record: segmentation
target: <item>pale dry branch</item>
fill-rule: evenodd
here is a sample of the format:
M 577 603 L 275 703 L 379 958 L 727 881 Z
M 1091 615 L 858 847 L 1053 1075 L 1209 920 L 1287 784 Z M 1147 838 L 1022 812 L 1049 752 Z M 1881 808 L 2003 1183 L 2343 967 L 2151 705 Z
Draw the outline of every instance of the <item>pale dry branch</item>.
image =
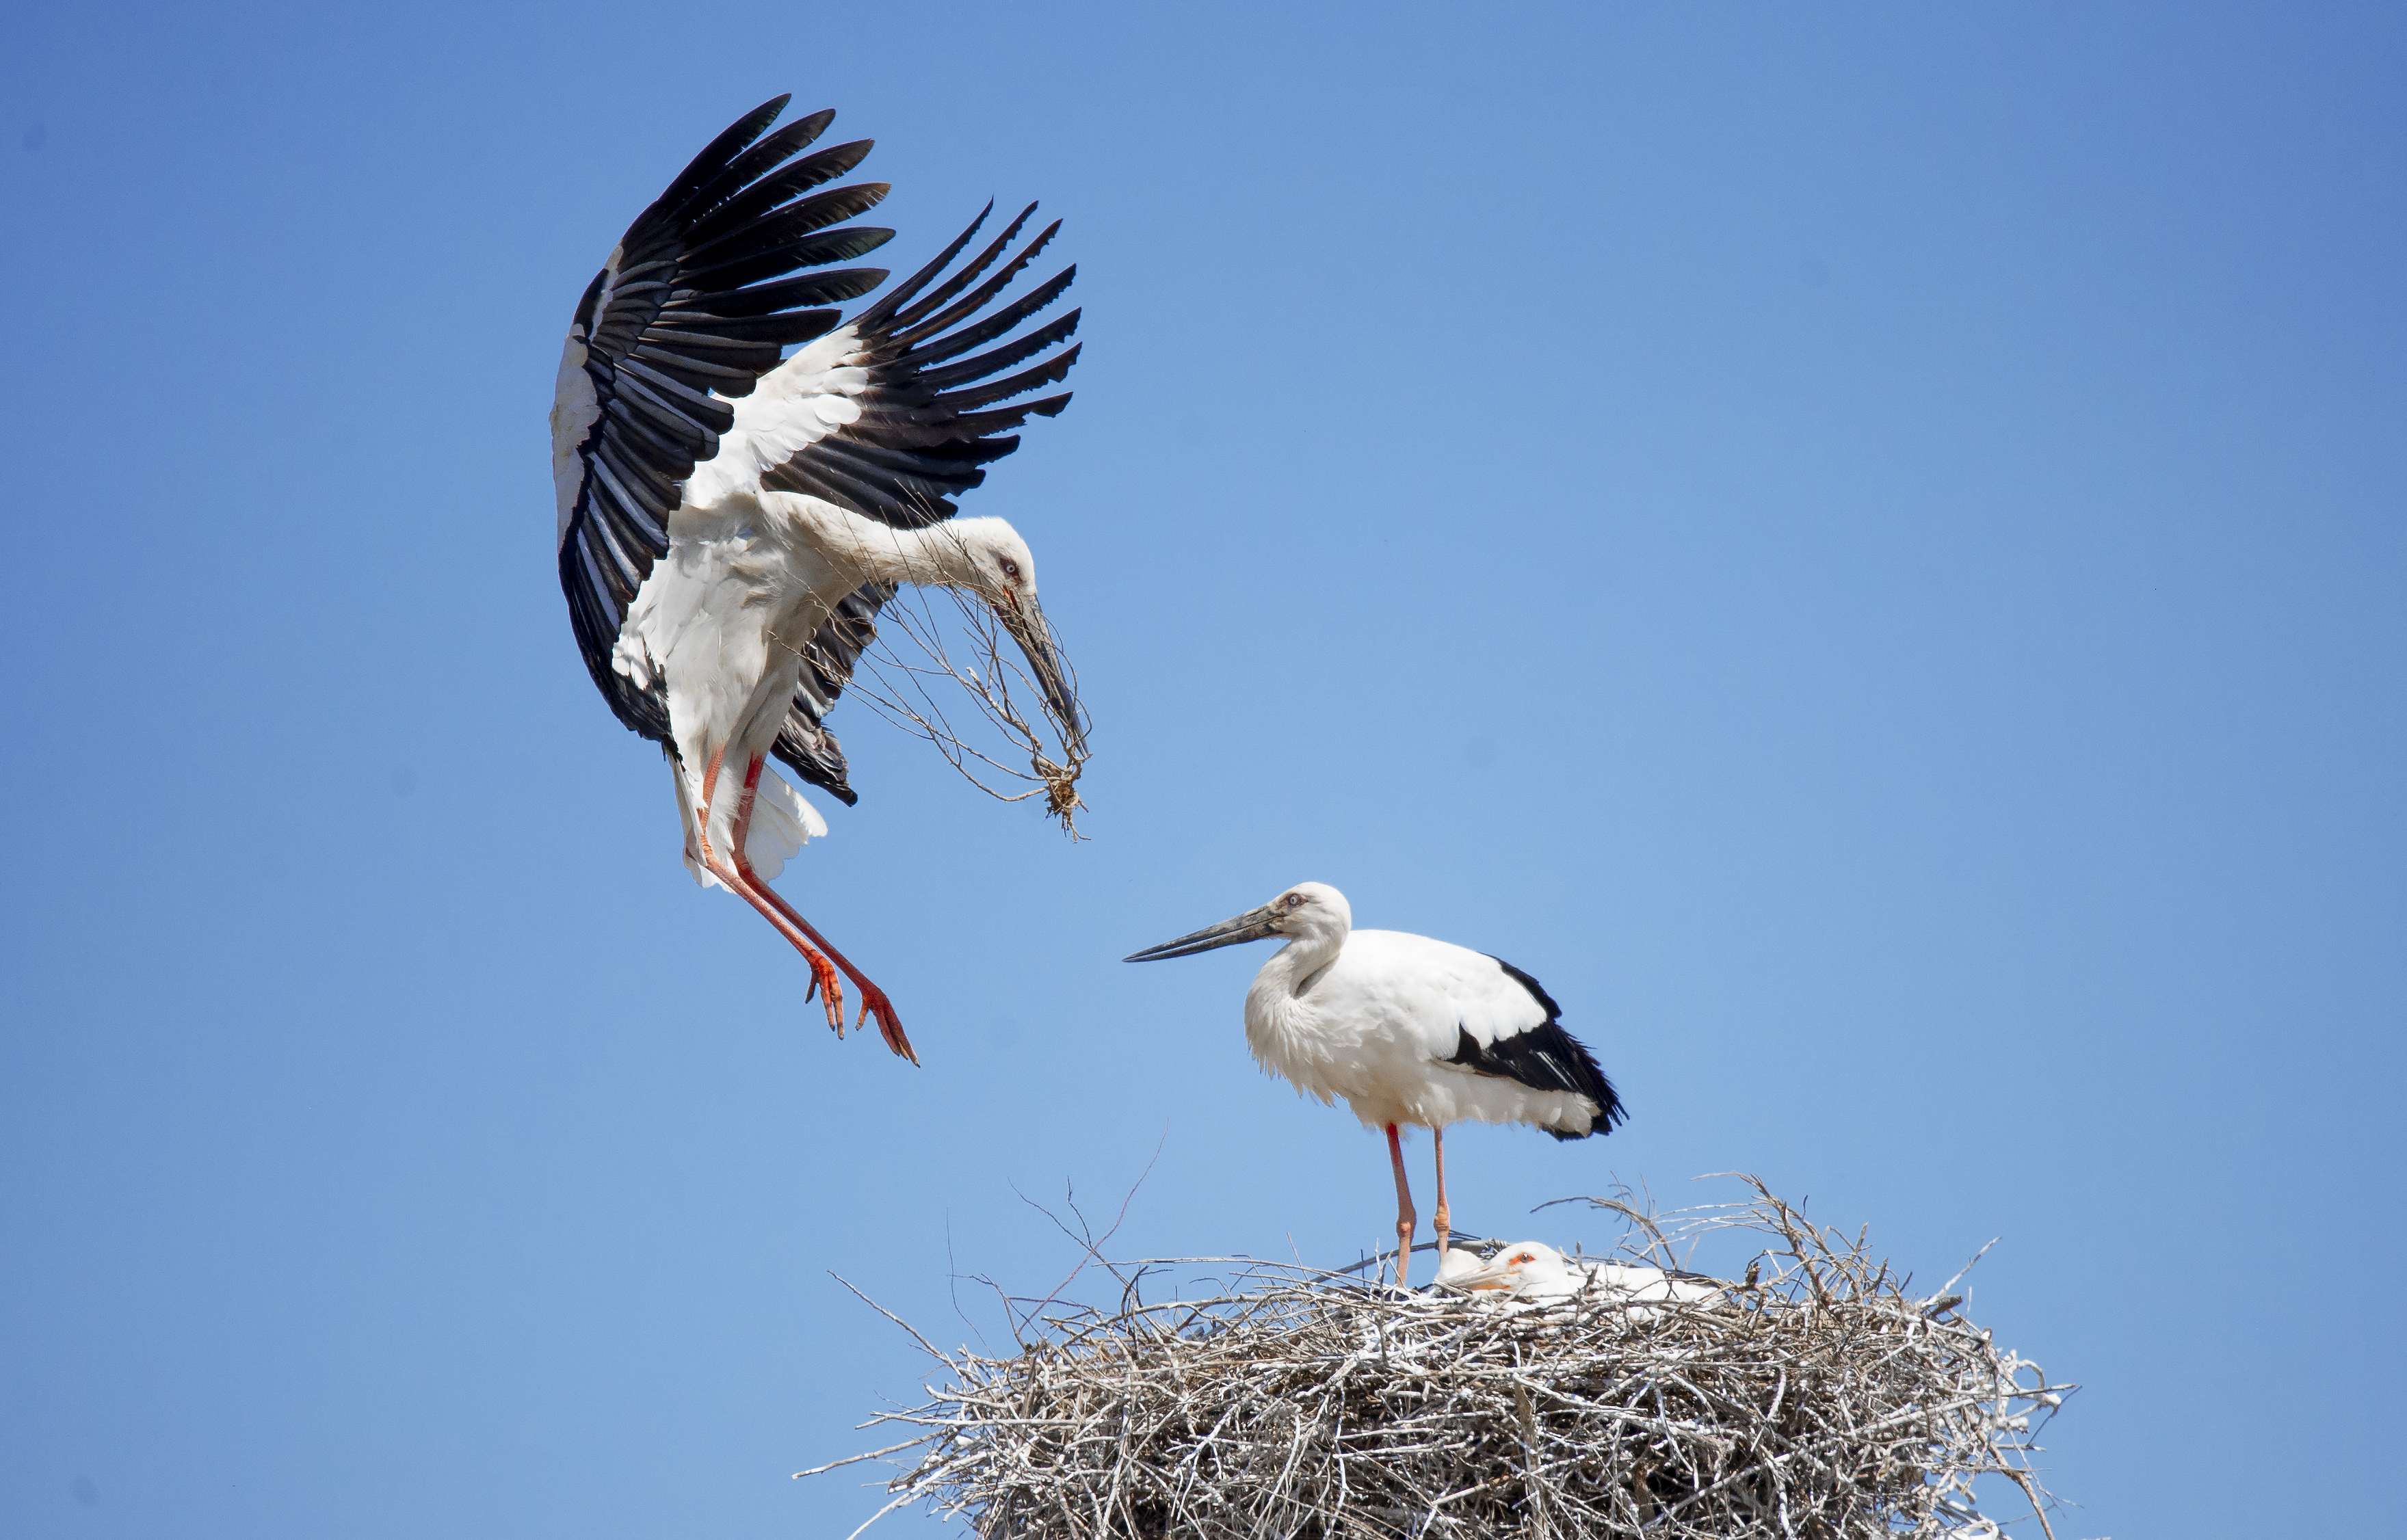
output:
M 1659 1215 L 1622 1195 L 1591 1201 L 1628 1222 L 1622 1251 L 1668 1267 L 1705 1240 L 1755 1247 L 1748 1278 L 1711 1303 L 1636 1310 L 1596 1298 L 1545 1307 L 1384 1289 L 1341 1274 L 1234 1258 L 1123 1264 L 1119 1302 L 1108 1309 L 1040 1301 L 1014 1357 L 929 1349 L 947 1377 L 924 1404 L 871 1419 L 912 1432 L 919 1458 L 888 1485 L 897 1506 L 915 1499 L 969 1519 L 983 1540 L 1103 1540 L 1106 1537 L 1663 1536 L 1670 1540 L 1995 1536 L 2001 1523 L 1979 1511 L 1973 1487 L 1983 1476 L 2007 1480 L 2040 1511 L 2048 1502 L 2030 1467 L 2030 1411 L 2054 1408 L 2067 1392 L 1937 1299 L 1918 1296 L 1863 1241 L 1819 1227 L 1749 1178 L 1747 1200 Z M 1145 1304 L 1134 1280 L 1173 1267 L 1200 1295 Z
M 1048 732 L 1033 724 L 1046 720 L 1043 710 L 1024 710 L 1022 701 L 1044 699 L 1040 687 L 990 609 L 957 589 L 905 586 L 887 602 L 873 646 L 862 654 L 849 687 L 888 722 L 932 743 L 963 779 L 1006 803 L 1045 797 L 1047 812 L 1075 840 L 1075 812 L 1084 805 L 1075 789 L 1089 754 L 1083 742 L 1059 730 Z M 984 727 L 965 731 L 951 719 L 930 683 L 947 679 L 963 692 Z M 930 595 L 942 594 L 956 611 L 950 625 L 940 619 Z M 1005 753 L 1027 756 L 1025 771 L 997 756 Z M 1065 660 L 1062 665 L 1075 698 L 1075 675 Z M 964 649 L 968 661 L 956 661 L 956 646 Z M 990 738 L 1002 742 L 981 747 Z
M 963 779 L 999 799 L 1012 803 L 1044 796 L 1047 812 L 1075 841 L 1074 814 L 1083 804 L 1075 788 L 1089 756 L 1075 671 L 1052 636 L 1069 722 L 1055 721 L 1049 733 L 1034 724 L 1049 720 L 1045 691 L 1016 644 L 1005 649 L 1006 632 L 996 615 L 979 598 L 958 587 L 904 584 L 891 587 L 875 621 L 851 639 L 862 649 L 856 660 L 831 655 L 817 641 L 770 633 L 773 643 L 794 652 L 891 724 L 932 743 Z M 931 683 L 948 679 L 963 692 L 985 727 L 965 733 L 953 723 Z M 950 533 L 949 511 L 924 498 L 919 505 L 937 537 Z M 941 622 L 930 596 L 942 593 L 957 612 L 954 625 Z M 1029 770 L 1019 770 L 995 756 L 1027 756 Z M 970 661 L 957 664 L 951 653 L 961 645 Z M 1022 710 L 1028 699 L 1041 703 L 1034 711 Z M 981 748 L 979 739 L 1000 740 Z

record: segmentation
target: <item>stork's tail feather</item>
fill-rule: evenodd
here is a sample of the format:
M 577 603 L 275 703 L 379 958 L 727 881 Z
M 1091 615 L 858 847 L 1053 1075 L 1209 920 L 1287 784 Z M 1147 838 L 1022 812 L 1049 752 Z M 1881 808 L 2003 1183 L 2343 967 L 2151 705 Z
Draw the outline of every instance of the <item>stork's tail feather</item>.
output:
M 813 838 L 824 837 L 829 829 L 818 811 L 773 770 L 764 766 L 758 785 L 745 851 L 755 874 L 765 882 L 781 874 L 784 864 Z M 698 786 L 672 756 L 669 759 L 684 831 L 684 860 L 698 884 L 707 888 L 723 886 L 703 863 L 700 828 L 696 813 Z M 733 788 L 722 780 L 721 807 L 714 810 L 714 823 L 723 831 L 732 822 Z

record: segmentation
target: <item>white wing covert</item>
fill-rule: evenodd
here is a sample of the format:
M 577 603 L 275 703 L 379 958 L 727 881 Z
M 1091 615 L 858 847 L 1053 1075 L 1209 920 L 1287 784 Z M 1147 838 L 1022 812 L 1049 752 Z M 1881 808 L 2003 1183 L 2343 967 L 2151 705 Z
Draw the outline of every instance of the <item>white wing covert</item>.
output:
M 746 115 L 709 144 L 633 223 L 580 300 L 564 347 L 552 417 L 560 578 L 588 671 L 622 723 L 646 738 L 668 741 L 665 700 L 611 670 L 611 654 L 634 595 L 667 546 L 667 524 L 696 465 L 715 457 L 739 401 L 778 362 L 786 347 L 824 335 L 842 319 L 832 304 L 871 292 L 888 273 L 862 267 L 785 276 L 864 255 L 891 238 L 890 229 L 830 227 L 876 206 L 889 189 L 878 182 L 811 191 L 857 165 L 872 146 L 864 139 L 802 156 L 834 117 L 822 110 L 762 136 L 790 100 L 782 95 Z
M 899 528 L 919 528 L 953 516 L 953 498 L 982 482 L 986 465 L 1013 452 L 1027 417 L 1059 414 L 1070 394 L 1018 400 L 1064 378 L 1078 356 L 1076 309 L 1017 337 L 996 341 L 1052 304 L 1075 280 L 1075 266 L 990 311 L 1060 228 L 1055 220 L 996 268 L 1035 208 L 1033 204 L 959 271 L 945 275 L 990 216 L 991 204 L 943 252 L 847 324 L 835 309 L 802 309 L 865 295 L 889 276 L 877 268 L 783 275 L 866 254 L 891 236 L 886 229 L 824 227 L 872 208 L 889 190 L 880 182 L 809 192 L 856 165 L 871 147 L 862 140 L 794 160 L 833 117 L 823 111 L 761 138 L 788 99 L 776 98 L 717 138 L 632 227 L 583 299 L 565 347 L 554 411 L 555 478 L 561 500 L 560 573 L 588 670 L 623 724 L 648 738 L 668 742 L 666 700 L 610 669 L 610 653 L 635 591 L 665 548 L 668 516 L 685 497 L 705 504 L 733 490 L 759 487 L 805 493 Z M 869 643 L 890 586 L 868 584 L 844 600 L 816 633 L 774 753 L 810 782 L 852 803 L 842 750 L 822 725 Z
M 810 495 L 897 528 L 922 528 L 954 516 L 953 498 L 983 482 L 986 465 L 1013 453 L 1019 440 L 1008 434 L 1033 416 L 1053 417 L 1066 406 L 1071 394 L 1016 400 L 1065 378 L 1081 349 L 1068 343 L 1081 318 L 1078 309 L 977 353 L 1051 304 L 1075 282 L 1075 267 L 1066 268 L 1010 303 L 988 312 L 1061 229 L 1054 220 L 995 268 L 1034 212 L 1033 203 L 961 268 L 937 281 L 991 214 L 991 204 L 933 261 L 896 286 L 853 320 L 805 348 L 763 378 L 756 397 L 739 404 L 719 457 L 697 478 L 713 492 L 750 485 Z
M 1487 957 L 1502 973 L 1491 984 L 1482 980 L 1475 1002 L 1459 1000 L 1458 1039 L 1453 1053 L 1441 1061 L 1479 1073 L 1502 1077 L 1541 1091 L 1571 1093 L 1595 1103 L 1591 1127 L 1574 1134 L 1545 1124 L 1545 1131 L 1560 1140 L 1606 1132 L 1626 1117 L 1617 1093 L 1591 1053 L 1562 1027 L 1560 1008 L 1534 978 L 1499 958 Z

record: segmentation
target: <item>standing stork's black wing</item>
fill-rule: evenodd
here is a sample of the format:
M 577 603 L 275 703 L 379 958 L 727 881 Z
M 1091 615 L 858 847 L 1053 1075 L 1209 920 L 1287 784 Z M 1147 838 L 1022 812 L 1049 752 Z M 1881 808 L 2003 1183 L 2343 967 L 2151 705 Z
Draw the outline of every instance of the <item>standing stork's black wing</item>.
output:
M 1443 1062 L 1514 1081 L 1540 1091 L 1563 1092 L 1588 1099 L 1597 1109 L 1586 1133 L 1571 1133 L 1544 1123 L 1540 1126 L 1560 1141 L 1607 1133 L 1627 1116 L 1619 1096 L 1590 1051 L 1563 1028 L 1560 1007 L 1535 978 L 1515 966 L 1491 956 L 1504 976 L 1523 993 L 1537 1020 L 1525 1015 L 1519 1024 L 1483 1023 L 1483 1032 L 1475 1037 L 1468 1021 L 1460 1027 L 1456 1052 Z
M 790 98 L 780 96 L 744 116 L 710 143 L 630 227 L 578 304 L 563 353 L 552 417 L 559 573 L 581 653 L 593 680 L 625 727 L 665 744 L 670 735 L 664 695 L 637 687 L 611 668 L 611 654 L 629 603 L 667 544 L 667 522 L 695 465 L 712 459 L 733 418 L 728 402 L 747 396 L 790 346 L 823 335 L 842 318 L 832 305 L 876 290 L 886 270 L 854 268 L 786 276 L 861 257 L 891 238 L 890 229 L 833 227 L 875 206 L 889 190 L 877 182 L 811 191 L 854 168 L 872 148 L 866 139 L 802 155 L 834 117 L 819 111 L 763 136 Z

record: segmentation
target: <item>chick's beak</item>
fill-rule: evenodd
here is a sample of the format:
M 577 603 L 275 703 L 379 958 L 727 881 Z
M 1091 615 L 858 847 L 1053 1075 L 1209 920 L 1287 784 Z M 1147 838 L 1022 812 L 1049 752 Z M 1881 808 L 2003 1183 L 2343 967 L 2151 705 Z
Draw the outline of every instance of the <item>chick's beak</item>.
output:
M 1512 1286 L 1513 1277 L 1508 1264 L 1500 1257 L 1481 1266 L 1454 1276 L 1446 1280 L 1450 1287 L 1466 1291 L 1507 1290 Z

